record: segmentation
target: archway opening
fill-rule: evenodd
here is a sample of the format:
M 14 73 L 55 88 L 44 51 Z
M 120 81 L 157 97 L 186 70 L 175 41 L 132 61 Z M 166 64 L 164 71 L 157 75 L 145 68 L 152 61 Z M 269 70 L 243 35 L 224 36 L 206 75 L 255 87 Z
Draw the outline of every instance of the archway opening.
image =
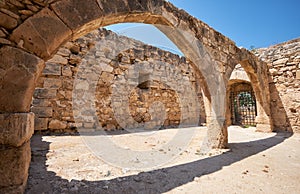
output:
M 253 90 L 250 83 L 244 82 L 238 82 L 231 85 L 230 86 L 230 121 L 232 125 L 239 125 L 244 127 L 255 126 L 256 126 L 256 124 L 255 119 L 257 115 L 256 100 Z

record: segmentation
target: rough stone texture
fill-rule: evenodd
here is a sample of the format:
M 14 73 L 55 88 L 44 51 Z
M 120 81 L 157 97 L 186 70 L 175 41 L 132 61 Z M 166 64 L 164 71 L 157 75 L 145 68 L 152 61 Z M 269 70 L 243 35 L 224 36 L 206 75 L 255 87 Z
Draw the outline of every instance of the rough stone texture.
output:
M 46 64 L 44 69 L 42 73 L 44 75 L 59 75 L 57 76 L 61 75 L 61 65 L 59 64 L 46 62 L 45 64 Z
M 65 24 L 71 28 L 75 37 L 79 37 L 87 32 L 93 29 L 96 23 L 101 24 L 103 14 L 100 9 L 98 5 L 96 0 L 88 0 L 84 1 L 72 0 L 68 0 L 66 1 L 62 1 L 52 4 L 51 7 L 59 17 L 63 20 Z M 88 26 L 93 26 L 90 30 Z
M 1 12 L 0 11 L 0 16 L 1 20 L 0 21 L 0 25 L 6 28 L 7 29 L 12 29 L 16 27 L 18 23 L 16 19 L 9 16 L 8 15 Z
M 14 42 L 20 46 L 32 51 L 33 52 L 44 59 L 50 57 L 52 53 L 56 50 L 58 44 L 65 41 L 70 38 L 71 34 L 71 30 L 51 11 L 49 9 L 45 8 L 37 14 L 31 17 L 24 22 L 20 27 L 13 31 L 11 38 Z
M 13 194 L 18 193 L 23 193 L 24 189 L 25 189 L 28 175 L 28 170 L 31 158 L 31 155 L 30 142 L 28 141 L 21 146 L 16 148 L 14 147 L 1 147 L 0 152 L 0 193 L 9 193 Z
M 35 118 L 34 122 L 36 123 L 34 123 L 35 127 L 34 125 L 35 130 L 40 130 L 38 131 L 43 130 L 47 130 L 48 128 L 48 118 Z
M 177 79 L 181 82 L 180 80 L 184 79 L 189 80 L 194 89 L 197 93 L 200 104 L 200 114 L 195 116 L 200 124 L 205 121 L 205 114 L 200 85 L 197 80 L 199 75 L 194 70 L 190 61 L 170 53 L 144 44 L 135 40 L 120 36 L 104 29 L 99 29 L 75 41 L 67 43 L 58 50 L 57 54 L 46 63 L 46 70 L 40 78 L 35 92 L 31 110 L 36 114 L 35 130 L 43 130 L 48 129 L 52 131 L 69 132 L 77 126 L 82 126 L 82 123 L 74 123 L 73 106 L 72 98 L 74 90 L 84 90 L 89 87 L 88 82 L 84 82 L 74 85 L 75 79 L 84 79 L 89 76 L 92 80 L 98 80 L 95 95 L 96 114 L 103 129 L 108 130 L 122 129 L 116 118 L 114 107 L 112 105 L 112 93 L 116 80 L 129 73 L 129 69 L 143 61 L 145 67 L 142 72 L 151 72 L 155 67 L 151 63 L 156 60 L 161 62 L 160 70 L 156 69 L 159 73 L 160 77 L 150 77 L 151 73 L 141 73 L 136 80 L 124 77 L 124 80 L 135 86 L 129 95 L 129 106 L 130 114 L 134 121 L 140 123 L 144 123 L 149 122 L 152 118 L 150 113 L 152 104 L 158 101 L 163 104 L 166 112 L 166 118 L 161 127 L 176 127 L 182 122 L 181 107 L 179 96 L 172 86 L 176 85 L 177 80 L 168 80 L 167 75 L 163 75 L 170 64 L 172 69 L 182 73 Z M 109 54 L 113 48 L 125 43 L 128 48 L 135 47 L 135 49 L 125 50 L 118 54 L 118 58 L 110 58 Z M 80 78 L 78 72 L 83 60 L 94 66 L 90 73 Z M 102 48 L 96 48 L 92 57 L 86 55 L 96 45 L 99 41 Z M 84 126 L 94 127 L 93 123 L 84 123 Z M 74 63 L 74 58 L 80 59 Z M 104 43 L 104 39 L 110 39 Z M 156 81 L 149 81 L 155 78 Z M 186 93 L 185 98 L 189 98 Z
M 3 46 L 5 47 L 0 48 L 0 104 L 0 113 L 11 112 L 28 112 L 30 108 L 30 104 L 35 84 L 44 66 L 44 62 L 35 56 L 27 53 L 19 49 L 14 48 L 7 46 Z
M 24 1 L 18 0 L 7 0 L 0 3 L 0 11 L 10 17 L 10 21 L 18 20 L 17 26 L 12 25 L 6 26 L 2 23 L 1 27 L 2 35 L 0 49 L 0 93 L 5 95 L 0 95 L 0 112 L 28 112 L 35 85 L 43 83 L 43 78 L 37 84 L 36 80 L 43 65 L 42 61 L 38 60 L 37 56 L 44 60 L 48 59 L 67 41 L 77 37 L 101 26 L 117 23 L 128 22 L 140 22 L 154 24 L 167 35 L 192 62 L 200 75 L 199 81 L 205 97 L 209 104 L 207 114 L 212 124 L 209 128 L 207 144 L 209 148 L 224 147 L 227 143 L 227 128 L 224 122 L 225 118 L 226 84 L 223 80 L 229 80 L 230 75 L 236 64 L 240 63 L 250 76 L 254 91 L 259 102 L 259 113 L 265 124 L 273 125 L 270 112 L 270 99 L 267 80 L 267 66 L 246 50 L 237 48 L 234 42 L 213 29 L 206 24 L 191 16 L 186 12 L 175 7 L 171 3 L 161 0 L 128 1 L 114 0 L 110 1 L 102 0 L 93 1 L 89 0 L 87 4 L 96 5 L 89 8 L 94 11 L 86 12 L 81 10 L 87 5 L 80 5 L 84 1 L 66 0 L 28 0 Z M 62 80 L 62 87 L 67 91 L 60 93 L 61 97 L 69 100 L 73 96 L 69 91 L 73 88 L 71 80 Z M 80 63 L 81 58 L 72 53 L 68 62 L 74 65 Z M 63 117 L 72 119 L 69 110 Z M 7 168 L 2 177 L 6 177 L 10 168 Z M 63 74 L 69 76 L 70 72 L 66 68 Z M 212 59 L 207 63 L 203 63 L 210 55 Z M 20 49 L 15 49 L 2 45 L 11 45 Z M 69 106 L 58 102 L 57 106 Z M 40 98 L 46 100 L 49 96 L 45 95 Z M 191 115 L 195 112 L 189 113 L 188 108 L 184 110 Z M 107 73 L 104 77 L 112 79 Z M 184 103 L 188 103 L 188 99 L 184 99 Z M 26 53 L 33 53 L 33 56 Z M 70 29 L 72 25 L 75 29 Z M 17 156 L 22 155 L 18 152 Z M 75 18 L 70 19 L 73 15 Z M 73 14 L 70 10 L 74 10 Z M 291 112 L 295 112 L 292 108 Z
M 19 113 L 11 114 L 7 113 L 9 114 L 0 114 L 0 145 L 7 145 L 17 147 L 21 146 L 24 142 L 28 141 L 32 135 L 34 131 L 34 114 L 32 113 Z
M 272 128 L 272 120 L 270 116 L 269 95 L 268 90 L 264 91 L 268 86 L 266 82 L 267 71 L 266 64 L 260 62 L 253 55 L 246 50 L 237 48 L 234 42 L 213 29 L 206 24 L 191 16 L 183 10 L 178 9 L 170 3 L 162 0 L 152 1 L 153 0 L 137 1 L 124 1 L 116 0 L 112 1 L 90 0 L 88 1 L 92 6 L 93 11 L 87 13 L 82 11 L 86 5 L 81 5 L 82 1 L 68 0 L 69 1 L 55 0 L 40 1 L 34 0 L 25 2 L 16 0 L 12 2 L 5 2 L 1 4 L 1 8 L 12 13 L 7 15 L 20 18 L 17 27 L 12 31 L 3 27 L 10 34 L 4 38 L 14 42 L 13 45 L 24 49 L 44 59 L 50 58 L 60 46 L 73 36 L 75 38 L 90 31 L 99 27 L 116 23 L 129 22 L 139 22 L 153 24 L 166 34 L 193 63 L 195 67 L 200 73 L 200 82 L 202 86 L 203 92 L 210 105 L 208 112 L 208 117 L 218 123 L 222 123 L 225 118 L 226 96 L 226 82 L 223 80 L 228 80 L 231 72 L 236 64 L 240 62 L 250 76 L 253 87 L 260 105 L 259 114 L 266 118 L 264 122 L 268 123 Z M 226 130 L 226 126 L 221 126 L 212 130 L 220 131 L 211 134 L 226 134 L 221 131 Z M 75 64 L 80 59 L 73 57 L 71 63 Z M 66 26 L 79 26 L 75 29 L 70 29 Z M 68 19 L 73 16 L 79 19 Z M 69 20 L 71 24 L 65 25 Z
M 300 132 L 300 81 L 297 75 L 299 76 L 300 66 L 300 39 L 297 39 L 290 41 L 276 45 L 266 48 L 257 49 L 255 52 L 261 60 L 267 62 L 270 69 L 269 71 L 271 76 L 269 80 L 270 84 L 271 100 L 271 111 L 274 123 L 275 129 L 287 131 Z

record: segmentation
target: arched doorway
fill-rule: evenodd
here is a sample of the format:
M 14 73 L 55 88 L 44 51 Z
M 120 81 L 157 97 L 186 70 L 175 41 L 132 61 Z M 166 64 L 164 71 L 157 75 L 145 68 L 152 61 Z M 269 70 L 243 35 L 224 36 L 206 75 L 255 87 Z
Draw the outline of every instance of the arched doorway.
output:
M 244 82 L 238 82 L 231 85 L 230 86 L 230 110 L 231 118 L 230 120 L 232 125 L 239 125 L 245 127 L 252 126 L 256 126 L 256 122 L 255 119 L 257 115 L 256 100 L 255 95 L 252 88 L 250 83 Z

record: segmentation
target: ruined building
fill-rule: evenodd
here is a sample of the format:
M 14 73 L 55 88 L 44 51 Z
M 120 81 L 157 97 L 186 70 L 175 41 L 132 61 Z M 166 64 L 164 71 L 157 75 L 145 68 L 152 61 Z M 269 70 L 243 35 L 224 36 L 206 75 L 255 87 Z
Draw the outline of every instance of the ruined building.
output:
M 4 0 L 0 2 L 0 142 L 0 189 L 2 193 L 22 193 L 26 184 L 31 155 L 29 142 L 34 130 L 72 130 L 77 127 L 92 128 L 96 125 L 107 130 L 129 127 L 154 127 L 158 125 L 167 127 L 171 126 L 207 123 L 208 132 L 206 140 L 202 146 L 204 150 L 226 147 L 228 142 L 227 129 L 228 124 L 256 125 L 258 131 L 269 132 L 278 130 L 299 132 L 299 84 L 300 80 L 299 53 L 299 40 L 297 40 L 265 49 L 256 50 L 256 55 L 245 49 L 237 47 L 234 42 L 184 11 L 163 0 L 125 1 L 113 0 L 109 1 L 93 0 L 80 1 L 76 0 L 47 0 L 43 1 L 35 0 L 19 1 Z M 134 22 L 152 24 L 164 33 L 184 53 L 184 59 L 170 53 L 129 40 L 127 45 L 134 44 L 134 48 L 125 49 L 126 45 L 118 44 L 119 52 L 110 52 L 116 40 L 107 43 L 112 45 L 97 52 L 98 46 L 88 39 L 94 38 L 101 40 L 101 34 L 108 32 L 87 34 L 101 27 L 124 22 Z M 80 56 L 90 50 L 94 51 L 93 56 L 85 56 L 84 61 Z M 94 104 L 88 100 L 88 96 L 99 98 Z M 155 72 L 156 78 L 146 69 L 150 66 Z M 117 110 L 116 119 L 112 119 L 112 110 Z M 110 93 L 119 95 L 111 99 L 110 107 Z M 77 90 L 76 95 L 72 95 L 72 89 Z M 88 69 L 80 69 L 83 63 Z M 172 72 L 164 76 L 163 72 Z M 154 103 L 158 98 L 161 103 Z M 73 113 L 69 109 L 72 104 Z M 96 70 L 103 72 L 98 75 Z M 165 118 L 161 124 L 160 118 Z M 93 93 L 98 95 L 84 95 Z M 133 65 L 136 69 L 130 70 Z M 126 85 L 127 81 L 132 84 Z M 100 125 L 97 120 L 101 120 Z

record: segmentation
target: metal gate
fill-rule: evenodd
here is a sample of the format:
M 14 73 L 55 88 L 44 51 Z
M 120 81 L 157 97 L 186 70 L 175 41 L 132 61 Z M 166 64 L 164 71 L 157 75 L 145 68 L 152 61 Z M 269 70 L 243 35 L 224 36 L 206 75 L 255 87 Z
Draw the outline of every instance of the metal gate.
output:
M 256 101 L 255 96 L 253 91 L 239 91 L 237 92 L 231 92 L 230 99 L 231 97 L 231 107 L 232 115 L 231 120 L 232 118 L 232 124 L 236 125 L 249 126 L 254 126 L 256 125 L 255 120 L 256 115 L 257 117 Z

